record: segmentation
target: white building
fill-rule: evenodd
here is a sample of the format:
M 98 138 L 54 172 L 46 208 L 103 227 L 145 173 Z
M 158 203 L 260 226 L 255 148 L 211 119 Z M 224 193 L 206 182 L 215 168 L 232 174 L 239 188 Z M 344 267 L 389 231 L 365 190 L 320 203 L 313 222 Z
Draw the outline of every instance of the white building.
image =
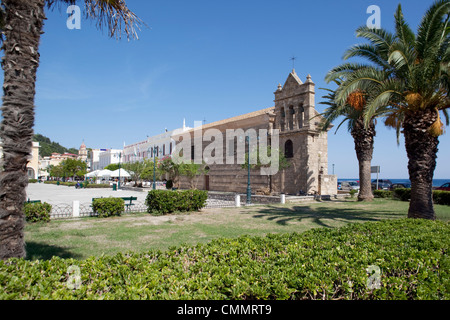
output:
M 101 170 L 100 165 L 100 155 L 102 152 L 106 152 L 109 150 L 107 149 L 92 149 L 89 153 L 88 163 L 89 171 L 92 171 Z
M 161 158 L 166 155 L 170 155 L 174 152 L 176 143 L 171 137 L 176 130 L 178 130 L 177 134 L 181 130 L 184 132 L 193 128 L 187 127 L 183 121 L 183 127 L 179 129 L 164 132 L 164 133 L 151 137 L 149 137 L 144 141 L 136 143 L 131 145 L 125 146 L 123 151 L 122 162 L 127 163 L 132 163 L 137 161 L 141 161 L 145 159 L 152 159 L 154 151 L 157 158 Z
M 99 159 L 99 168 L 96 170 L 101 170 L 111 164 L 118 164 L 123 153 L 123 150 L 115 149 L 108 149 L 108 150 L 101 152 L 98 157 Z M 123 163 L 123 158 L 122 161 Z

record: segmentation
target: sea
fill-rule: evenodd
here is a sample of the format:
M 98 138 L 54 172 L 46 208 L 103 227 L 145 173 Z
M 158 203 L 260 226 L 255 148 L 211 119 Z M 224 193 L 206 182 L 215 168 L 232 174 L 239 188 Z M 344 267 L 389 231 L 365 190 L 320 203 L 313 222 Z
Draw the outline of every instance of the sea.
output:
M 433 187 L 439 187 L 448 182 L 450 182 L 450 179 L 433 179 Z M 398 183 L 410 183 L 410 180 L 408 179 L 396 179 L 382 178 L 378 178 L 381 179 L 389 179 L 393 184 Z M 338 179 L 338 182 L 347 181 L 359 181 L 358 177 L 354 179 Z M 376 181 L 376 179 L 372 179 L 372 181 Z

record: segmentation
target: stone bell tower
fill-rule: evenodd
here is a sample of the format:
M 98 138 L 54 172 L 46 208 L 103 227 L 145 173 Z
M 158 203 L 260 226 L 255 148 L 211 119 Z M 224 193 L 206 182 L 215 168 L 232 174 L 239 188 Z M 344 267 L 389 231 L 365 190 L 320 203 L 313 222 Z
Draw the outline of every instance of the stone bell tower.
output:
M 327 174 L 328 166 L 327 141 L 327 132 L 321 131 L 320 126 L 322 118 L 315 109 L 315 85 L 308 74 L 305 84 L 301 81 L 294 69 L 289 75 L 284 86 L 279 85 L 275 93 L 275 118 L 274 129 L 280 129 L 280 148 L 289 162 L 290 167 L 278 173 L 274 178 L 272 184 L 274 191 L 290 194 L 337 194 L 337 191 L 327 189 L 333 189 L 333 182 L 330 183 L 330 179 L 336 180 Z M 276 190 L 278 186 L 281 190 Z M 337 180 L 335 185 L 337 189 Z

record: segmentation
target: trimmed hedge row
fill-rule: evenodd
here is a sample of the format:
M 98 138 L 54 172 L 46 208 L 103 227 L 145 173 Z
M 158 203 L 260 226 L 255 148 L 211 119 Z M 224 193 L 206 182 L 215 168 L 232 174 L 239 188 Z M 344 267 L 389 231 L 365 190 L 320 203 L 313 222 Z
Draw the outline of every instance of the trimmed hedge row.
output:
M 402 299 L 450 299 L 450 260 L 448 255 L 450 244 L 450 224 L 438 221 L 403 219 L 349 225 L 339 229 L 314 229 L 301 234 L 269 235 L 265 237 L 251 237 L 245 236 L 235 239 L 218 239 L 206 244 L 171 248 L 166 252 L 156 251 L 120 254 L 83 260 L 54 258 L 50 261 L 29 261 L 14 259 L 0 263 L 0 299 L 133 299 L 185 300 L 192 299 L 208 300 L 239 299 Z M 379 270 L 379 285 L 372 282 L 373 276 L 368 274 L 368 270 Z M 78 276 L 79 282 L 75 289 L 71 289 Z M 79 275 L 73 272 L 78 269 Z
M 166 190 L 151 190 L 148 194 L 145 202 L 148 208 L 148 212 L 157 215 L 166 214 L 176 212 L 182 212 L 197 211 L 205 206 L 208 195 L 207 191 L 199 190 L 172 191 Z
M 50 220 L 50 215 L 52 208 L 51 204 L 45 203 L 25 203 L 24 206 L 24 214 L 27 222 L 33 223 L 40 222 L 49 222 Z
M 99 218 L 104 218 L 112 216 L 120 216 L 123 212 L 125 207 L 125 203 L 123 199 L 121 198 L 98 198 L 93 201 L 92 205 L 94 213 L 97 213 Z
M 392 191 L 386 190 L 374 190 L 373 192 L 375 197 L 382 198 L 393 198 L 398 199 L 402 201 L 409 201 L 411 198 L 411 189 L 399 188 Z M 436 204 L 446 205 L 450 205 L 450 191 L 433 190 L 433 202 Z

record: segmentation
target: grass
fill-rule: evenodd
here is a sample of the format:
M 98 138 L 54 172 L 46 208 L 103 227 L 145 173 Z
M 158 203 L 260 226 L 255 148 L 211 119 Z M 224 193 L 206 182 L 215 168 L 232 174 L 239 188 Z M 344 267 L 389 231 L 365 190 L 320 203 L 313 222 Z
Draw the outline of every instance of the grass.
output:
M 336 228 L 352 223 L 359 223 L 389 219 L 406 218 L 409 203 L 388 199 L 377 199 L 371 203 L 360 203 L 352 200 L 344 201 L 315 202 L 307 204 L 294 204 L 214 209 L 210 209 L 200 212 L 156 217 L 148 214 L 128 214 L 123 216 L 104 219 L 92 218 L 36 224 L 27 224 L 25 233 L 27 248 L 27 260 L 47 260 L 55 256 L 65 258 L 86 259 L 91 256 L 113 255 L 119 252 L 143 252 L 153 249 L 163 250 L 183 244 L 205 243 L 217 238 L 234 238 L 242 235 L 263 236 L 269 233 L 280 233 L 303 232 L 312 228 Z M 450 222 L 450 206 L 435 205 L 438 220 Z

